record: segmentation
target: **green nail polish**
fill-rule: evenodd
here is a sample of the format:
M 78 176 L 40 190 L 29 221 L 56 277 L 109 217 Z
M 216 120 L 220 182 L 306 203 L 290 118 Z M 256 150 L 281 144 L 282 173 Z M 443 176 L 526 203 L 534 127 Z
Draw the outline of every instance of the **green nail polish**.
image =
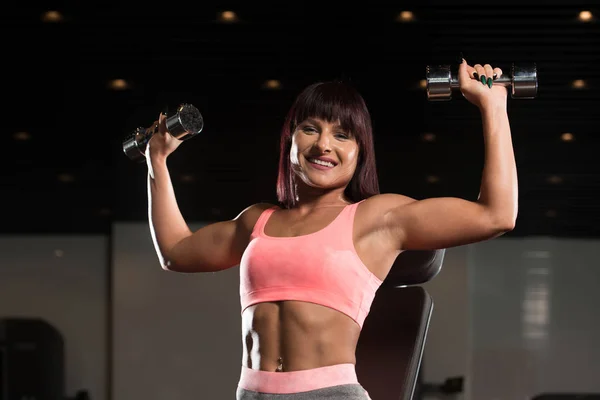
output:
M 490 77 L 488 77 L 487 80 L 487 85 L 490 87 L 488 88 L 492 88 L 493 83 L 493 79 Z
M 481 75 L 481 79 L 480 79 L 481 81 L 484 85 L 487 84 L 486 76 L 485 75 Z

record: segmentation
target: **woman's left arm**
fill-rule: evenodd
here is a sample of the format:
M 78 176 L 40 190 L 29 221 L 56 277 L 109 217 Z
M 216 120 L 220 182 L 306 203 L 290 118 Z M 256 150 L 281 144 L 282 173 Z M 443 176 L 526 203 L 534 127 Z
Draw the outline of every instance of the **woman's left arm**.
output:
M 506 108 L 506 88 L 496 86 L 488 87 L 471 78 L 473 71 L 477 70 L 479 75 L 491 76 L 495 72 L 490 65 L 470 67 L 464 61 L 459 68 L 459 79 L 462 79 L 461 88 L 464 96 L 480 109 L 482 121 L 485 157 L 479 196 L 475 202 L 457 198 L 433 198 L 416 201 L 400 195 L 381 195 L 379 209 L 384 211 L 383 216 L 380 220 L 397 250 L 420 249 L 437 249 L 458 246 L 494 238 L 514 229 L 518 208 L 518 189 L 517 172 L 512 143 L 510 126 Z

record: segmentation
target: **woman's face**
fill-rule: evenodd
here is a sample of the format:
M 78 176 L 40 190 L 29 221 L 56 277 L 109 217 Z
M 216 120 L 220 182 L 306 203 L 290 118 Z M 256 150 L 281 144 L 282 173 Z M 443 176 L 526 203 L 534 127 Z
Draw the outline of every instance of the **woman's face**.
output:
M 351 132 L 345 132 L 337 122 L 330 122 L 315 118 L 309 118 L 298 125 L 292 136 L 292 142 L 290 156 L 292 169 L 303 182 L 312 187 L 330 189 L 346 187 L 353 176 L 356 169 L 359 152 L 358 144 Z

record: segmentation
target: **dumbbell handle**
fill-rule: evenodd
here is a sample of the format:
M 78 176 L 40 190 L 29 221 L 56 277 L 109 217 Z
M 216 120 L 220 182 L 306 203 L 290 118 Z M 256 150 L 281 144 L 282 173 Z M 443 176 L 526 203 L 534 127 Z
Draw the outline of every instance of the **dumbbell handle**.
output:
M 513 84 L 512 78 L 503 75 L 498 78 L 494 80 L 493 81 L 493 85 L 510 86 Z M 450 82 L 450 87 L 453 88 L 459 88 L 459 82 L 457 78 L 453 77 L 452 78 Z

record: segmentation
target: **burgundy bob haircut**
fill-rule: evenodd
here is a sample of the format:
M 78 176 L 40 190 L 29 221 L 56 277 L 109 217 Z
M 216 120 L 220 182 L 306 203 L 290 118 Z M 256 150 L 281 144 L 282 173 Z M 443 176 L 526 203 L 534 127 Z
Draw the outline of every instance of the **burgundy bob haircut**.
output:
M 344 82 L 326 82 L 312 84 L 303 90 L 295 100 L 287 116 L 281 132 L 280 143 L 280 154 L 277 184 L 277 199 L 286 209 L 295 206 L 297 195 L 295 188 L 293 172 L 291 167 L 290 154 L 293 133 L 298 125 L 308 118 L 317 118 L 331 122 L 339 121 L 343 129 L 353 135 L 357 142 L 359 149 L 359 156 L 356 170 L 345 191 L 345 195 L 351 202 L 357 202 L 380 193 L 376 168 L 372 127 L 370 114 L 362 97 L 354 88 Z

